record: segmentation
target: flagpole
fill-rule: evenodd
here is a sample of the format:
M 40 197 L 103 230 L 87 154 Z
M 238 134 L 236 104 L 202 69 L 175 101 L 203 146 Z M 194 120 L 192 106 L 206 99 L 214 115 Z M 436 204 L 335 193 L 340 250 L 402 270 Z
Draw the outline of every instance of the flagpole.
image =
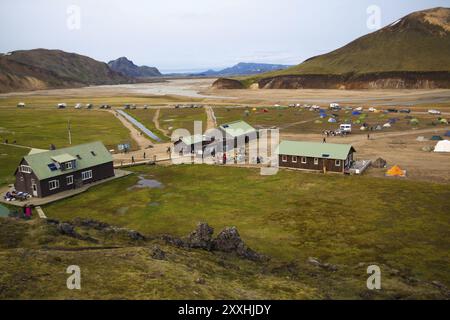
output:
M 70 122 L 70 118 L 68 121 L 68 129 L 69 145 L 73 144 L 72 143 L 71 131 Z

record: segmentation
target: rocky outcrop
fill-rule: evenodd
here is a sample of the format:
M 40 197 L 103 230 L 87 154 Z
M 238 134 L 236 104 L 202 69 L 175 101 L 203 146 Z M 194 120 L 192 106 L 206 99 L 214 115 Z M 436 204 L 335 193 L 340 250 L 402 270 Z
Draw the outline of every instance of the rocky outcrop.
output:
M 131 78 L 141 78 L 161 76 L 162 75 L 156 67 L 140 66 L 135 65 L 133 62 L 125 57 L 121 57 L 117 59 L 109 62 L 108 61 L 108 66 L 113 70 Z
M 167 235 L 163 236 L 162 238 L 166 243 L 180 247 L 201 249 L 211 251 L 215 251 L 235 254 L 240 257 L 255 261 L 261 261 L 268 260 L 268 257 L 258 253 L 249 248 L 241 238 L 236 227 L 226 227 L 218 234 L 216 238 L 213 238 L 214 229 L 206 223 L 200 222 L 197 227 L 189 236 L 184 239 L 177 238 Z
M 232 79 L 226 78 L 220 78 L 213 82 L 212 87 L 215 89 L 244 89 L 244 86 L 240 81 Z
M 261 89 L 427 89 L 450 88 L 450 72 L 386 72 L 384 73 L 358 74 L 332 75 L 290 75 L 265 78 L 258 81 L 258 87 Z

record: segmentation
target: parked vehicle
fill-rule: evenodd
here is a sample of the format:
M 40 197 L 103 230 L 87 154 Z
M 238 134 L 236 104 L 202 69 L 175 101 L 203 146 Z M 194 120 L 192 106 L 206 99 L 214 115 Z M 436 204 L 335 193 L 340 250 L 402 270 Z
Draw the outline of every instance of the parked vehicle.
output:
M 386 110 L 388 111 L 386 112 L 391 113 L 398 113 L 398 110 L 394 108 L 391 108 Z
M 63 109 L 67 107 L 67 104 L 65 103 L 58 103 L 57 106 L 58 109 Z
M 77 109 L 81 109 L 82 108 L 82 104 L 81 103 L 77 103 L 74 108 Z
M 350 124 L 341 124 L 339 128 L 340 131 L 346 133 L 351 133 L 352 131 L 352 125 Z
M 372 107 L 371 107 L 367 110 L 370 112 L 375 112 L 378 110 L 376 108 Z
M 440 115 L 441 113 L 441 111 L 433 109 L 428 110 L 428 113 L 434 115 Z
M 403 113 L 410 113 L 411 111 L 411 109 L 402 109 L 398 112 Z

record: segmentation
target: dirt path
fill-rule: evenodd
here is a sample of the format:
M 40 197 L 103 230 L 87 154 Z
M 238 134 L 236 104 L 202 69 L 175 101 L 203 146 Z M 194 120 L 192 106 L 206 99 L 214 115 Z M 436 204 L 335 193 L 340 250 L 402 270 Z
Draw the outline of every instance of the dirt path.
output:
M 206 130 L 212 129 L 217 127 L 217 123 L 213 108 L 210 106 L 204 106 L 207 117 L 207 121 Z
M 125 153 L 117 153 L 113 155 L 114 162 L 118 164 L 120 163 L 124 164 L 128 164 L 132 162 L 132 159 L 137 162 L 147 160 L 153 160 L 156 155 L 156 159 L 163 159 L 168 157 L 167 149 L 172 143 L 161 143 L 155 144 L 150 141 L 145 135 L 141 135 L 140 131 L 136 128 L 129 122 L 123 117 L 118 114 L 113 110 L 107 110 L 108 112 L 113 113 L 130 132 L 130 136 L 135 141 L 138 146 L 138 150 Z
M 160 113 L 160 109 L 159 107 L 156 111 L 152 120 L 154 124 L 156 129 L 164 134 L 165 136 L 170 137 L 169 132 L 160 126 L 159 119 Z
M 113 110 L 106 110 L 109 112 L 115 115 L 116 118 L 120 120 L 123 125 L 130 131 L 130 135 L 133 140 L 135 141 L 139 148 L 140 149 L 147 149 L 148 147 L 153 145 L 153 144 L 146 136 L 142 135 L 140 131 L 136 128 L 122 116 Z

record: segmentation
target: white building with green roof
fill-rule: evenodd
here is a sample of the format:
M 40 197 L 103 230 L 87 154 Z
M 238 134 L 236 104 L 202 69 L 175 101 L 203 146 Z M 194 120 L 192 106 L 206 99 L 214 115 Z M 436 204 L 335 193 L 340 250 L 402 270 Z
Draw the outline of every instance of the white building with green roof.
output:
M 86 184 L 109 178 L 114 176 L 113 160 L 112 156 L 106 148 L 101 142 L 95 142 L 54 150 L 50 150 L 32 149 L 29 154 L 23 158 L 15 172 L 16 179 L 15 186 L 16 191 L 25 192 L 35 197 L 44 197 L 67 190 L 78 188 Z

